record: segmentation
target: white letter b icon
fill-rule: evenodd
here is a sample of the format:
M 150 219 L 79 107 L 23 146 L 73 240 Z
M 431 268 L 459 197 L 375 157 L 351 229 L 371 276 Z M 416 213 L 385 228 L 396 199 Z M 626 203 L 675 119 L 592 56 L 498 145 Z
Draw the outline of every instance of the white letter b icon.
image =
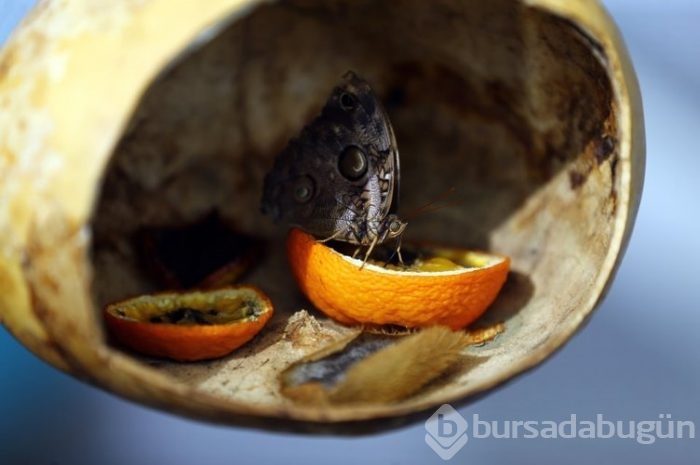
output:
M 445 415 L 440 413 L 438 416 L 438 435 L 441 437 L 453 437 L 457 432 L 457 426 L 455 420 L 445 420 Z M 449 433 L 445 428 L 447 425 L 449 428 Z
M 448 404 L 443 404 L 426 422 L 425 427 L 427 431 L 425 438 L 426 443 L 444 460 L 449 460 L 467 443 L 468 439 L 466 432 L 469 423 L 452 407 Z

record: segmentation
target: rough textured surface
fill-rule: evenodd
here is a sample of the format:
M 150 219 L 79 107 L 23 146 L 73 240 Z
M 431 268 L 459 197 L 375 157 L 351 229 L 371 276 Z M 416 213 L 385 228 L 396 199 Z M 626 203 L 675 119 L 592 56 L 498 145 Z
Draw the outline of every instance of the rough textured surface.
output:
M 337 422 L 404 415 L 484 391 L 537 363 L 564 343 L 589 315 L 606 288 L 629 234 L 639 196 L 643 163 L 642 127 L 636 82 L 612 25 L 597 4 L 585 1 L 530 0 L 464 1 L 286 1 L 249 8 L 248 2 L 212 1 L 195 9 L 176 2 L 150 0 L 95 10 L 45 1 L 0 56 L 0 249 L 0 314 L 3 322 L 29 347 L 51 363 L 122 394 L 170 410 L 212 419 L 267 426 L 276 418 Z M 262 180 L 278 150 L 318 111 L 333 84 L 349 68 L 362 73 L 385 102 L 396 131 L 402 165 L 401 216 L 409 218 L 409 237 L 491 249 L 512 256 L 514 273 L 483 323 L 505 319 L 507 331 L 493 343 L 468 349 L 476 362 L 401 404 L 351 408 L 304 408 L 278 396 L 276 374 L 285 365 L 352 331 L 297 311 L 305 307 L 284 264 L 283 229 L 275 229 L 258 211 Z M 250 347 L 225 359 L 207 364 L 179 365 L 138 360 L 106 345 L 96 316 L 102 303 L 153 289 L 135 254 L 132 235 L 142 227 L 179 225 L 198 220 L 214 208 L 243 231 L 268 237 L 271 249 L 249 279 L 268 292 L 276 306 L 275 320 Z M 449 187 L 456 189 L 444 209 L 411 219 L 411 211 L 439 196 Z M 178 56 L 193 41 L 202 45 Z M 275 421 L 273 427 L 288 427 L 287 421 Z

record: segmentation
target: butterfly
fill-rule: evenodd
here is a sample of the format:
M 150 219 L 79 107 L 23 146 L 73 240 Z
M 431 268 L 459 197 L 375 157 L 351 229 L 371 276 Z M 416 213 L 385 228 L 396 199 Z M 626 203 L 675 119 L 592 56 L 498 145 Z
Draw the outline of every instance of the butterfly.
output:
M 343 77 L 343 82 L 334 89 L 318 116 L 305 127 L 276 158 L 272 169 L 265 177 L 261 207 L 263 213 L 270 215 L 276 221 L 285 221 L 302 229 L 323 241 L 336 240 L 358 245 L 357 253 L 361 247 L 368 247 L 365 257 L 366 262 L 375 246 L 391 239 L 399 240 L 407 225 L 397 215 L 399 184 L 399 155 L 394 133 L 386 111 L 368 83 L 350 70 Z

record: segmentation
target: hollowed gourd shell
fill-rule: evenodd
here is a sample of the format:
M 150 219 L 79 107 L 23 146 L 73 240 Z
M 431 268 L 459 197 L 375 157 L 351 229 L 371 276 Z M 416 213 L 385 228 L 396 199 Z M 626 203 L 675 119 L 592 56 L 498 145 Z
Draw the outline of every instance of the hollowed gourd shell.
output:
M 589 316 L 608 286 L 629 237 L 640 196 L 644 164 L 644 139 L 640 97 L 633 70 L 615 26 L 598 3 L 588 0 L 419 1 L 313 0 L 274 2 L 217 0 L 196 3 L 150 0 L 143 2 L 102 2 L 99 9 L 82 3 L 42 2 L 17 30 L 0 55 L 0 320 L 18 339 L 40 357 L 59 368 L 126 397 L 178 413 L 218 421 L 282 429 L 366 430 L 398 424 L 442 403 L 463 401 L 489 390 L 542 361 L 564 344 Z M 507 330 L 495 343 L 469 350 L 476 362 L 401 403 L 345 407 L 301 406 L 279 395 L 276 376 L 285 366 L 352 330 L 298 311 L 304 307 L 283 260 L 284 229 L 274 227 L 257 211 L 263 177 L 276 154 L 319 109 L 333 85 L 350 68 L 372 83 L 391 115 L 401 155 L 402 210 L 428 203 L 453 185 L 455 191 L 445 208 L 411 221 L 407 232 L 411 237 L 497 251 L 511 256 L 513 271 L 501 296 L 482 322 L 505 320 Z M 250 279 L 271 294 L 277 315 L 262 337 L 227 359 L 196 365 L 182 365 L 138 359 L 107 344 L 99 317 L 103 304 L 152 289 L 130 240 L 139 228 L 177 225 L 195 221 L 214 208 L 244 232 L 269 237 L 270 251 Z

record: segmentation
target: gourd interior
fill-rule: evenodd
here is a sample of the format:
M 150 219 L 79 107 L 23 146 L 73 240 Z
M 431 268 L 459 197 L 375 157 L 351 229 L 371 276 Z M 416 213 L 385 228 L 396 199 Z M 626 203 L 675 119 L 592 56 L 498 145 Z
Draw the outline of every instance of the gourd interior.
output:
M 244 349 L 223 360 L 186 365 L 142 359 L 180 382 L 227 401 L 277 406 L 291 402 L 277 395 L 275 374 L 294 359 L 317 348 L 345 331 L 314 312 L 301 298 L 286 267 L 283 250 L 286 227 L 273 224 L 258 211 L 263 178 L 278 153 L 320 109 L 335 84 L 351 69 L 370 82 L 386 107 L 395 128 L 401 160 L 400 216 L 409 220 L 406 237 L 495 251 L 512 256 L 513 271 L 498 301 L 477 324 L 505 321 L 507 331 L 494 342 L 468 350 L 475 360 L 403 403 L 399 410 L 461 398 L 487 388 L 538 362 L 571 335 L 599 299 L 599 271 L 609 252 L 616 208 L 616 131 L 612 92 L 600 47 L 574 24 L 512 0 L 477 1 L 367 0 L 325 1 L 303 0 L 262 4 L 226 25 L 211 40 L 177 58 L 145 92 L 112 156 L 93 215 L 94 296 L 99 305 L 158 288 L 144 269 L 133 239 L 140 229 L 191 225 L 214 211 L 242 233 L 266 238 L 266 253 L 247 280 L 259 284 L 272 298 L 278 314 L 261 336 Z M 319 340 L 283 357 L 290 314 L 305 307 L 319 320 Z M 421 206 L 438 199 L 439 208 L 420 214 Z M 211 245 L 205 240 L 196 246 L 204 250 Z M 245 381 L 241 373 L 258 373 Z

